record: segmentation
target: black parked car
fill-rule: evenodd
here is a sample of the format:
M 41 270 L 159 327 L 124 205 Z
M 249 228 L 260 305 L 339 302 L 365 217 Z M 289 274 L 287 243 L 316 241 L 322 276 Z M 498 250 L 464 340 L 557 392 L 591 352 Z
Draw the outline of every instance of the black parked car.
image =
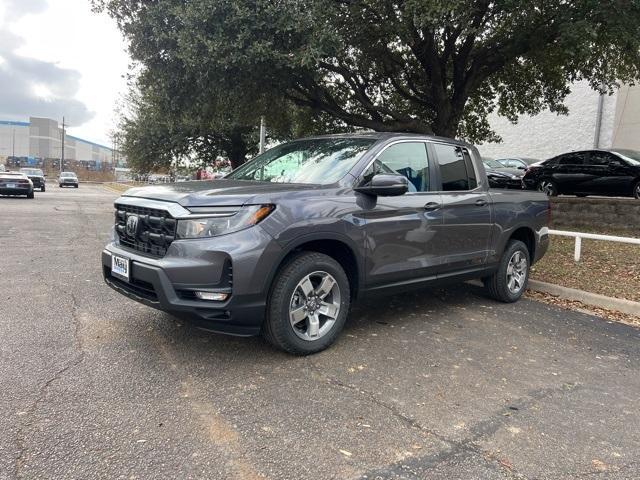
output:
M 45 175 L 41 169 L 33 168 L 21 168 L 20 172 L 24 174 L 32 181 L 34 189 L 40 189 L 41 192 L 45 192 L 46 187 L 45 186 Z
M 495 160 L 504 166 L 509 168 L 513 168 L 521 170 L 526 170 L 529 165 L 540 162 L 541 160 L 527 157 L 507 157 Z
M 550 196 L 555 196 L 561 194 L 573 194 L 579 196 L 595 195 L 612 196 L 633 196 L 640 200 L 640 152 L 623 149 L 613 150 L 591 150 L 566 153 L 537 164 L 530 165 L 523 179 L 526 188 L 538 189 Z
M 505 167 L 500 163 L 495 160 L 484 158 L 482 159 L 488 179 L 490 188 L 506 188 L 521 189 L 523 188 L 522 179 L 524 172 L 516 169 Z

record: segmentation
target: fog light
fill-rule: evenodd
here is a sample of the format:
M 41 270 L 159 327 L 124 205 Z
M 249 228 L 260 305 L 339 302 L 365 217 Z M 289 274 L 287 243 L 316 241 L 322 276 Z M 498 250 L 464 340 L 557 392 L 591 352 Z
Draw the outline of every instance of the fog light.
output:
M 223 301 L 227 299 L 229 295 L 228 293 L 214 292 L 200 291 L 196 291 L 195 294 L 196 297 L 202 300 L 215 301 Z

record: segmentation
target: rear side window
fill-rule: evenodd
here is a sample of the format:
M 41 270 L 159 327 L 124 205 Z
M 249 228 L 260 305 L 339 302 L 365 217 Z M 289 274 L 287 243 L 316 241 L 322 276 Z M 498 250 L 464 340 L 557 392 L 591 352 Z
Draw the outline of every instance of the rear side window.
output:
M 471 158 L 467 150 L 459 146 L 440 144 L 433 144 L 440 170 L 442 181 L 442 191 L 458 191 L 471 190 L 477 187 L 477 179 Z

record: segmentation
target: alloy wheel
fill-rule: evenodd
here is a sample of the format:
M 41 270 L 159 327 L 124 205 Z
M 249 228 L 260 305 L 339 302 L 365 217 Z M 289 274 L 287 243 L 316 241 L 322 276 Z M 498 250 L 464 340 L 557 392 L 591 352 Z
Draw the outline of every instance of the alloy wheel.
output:
M 289 321 L 296 335 L 300 338 L 307 341 L 314 341 L 326 335 L 333 327 L 340 313 L 341 297 L 340 287 L 334 277 L 325 271 L 317 271 L 307 275 L 297 284 L 292 295 L 289 308 Z
M 518 294 L 524 287 L 527 276 L 528 264 L 526 257 L 522 251 L 518 250 L 511 257 L 507 266 L 506 277 L 507 283 L 507 287 L 512 294 Z
M 539 190 L 544 193 L 548 196 L 554 196 L 556 192 L 555 191 L 555 187 L 553 183 L 551 181 L 543 180 L 539 185 Z

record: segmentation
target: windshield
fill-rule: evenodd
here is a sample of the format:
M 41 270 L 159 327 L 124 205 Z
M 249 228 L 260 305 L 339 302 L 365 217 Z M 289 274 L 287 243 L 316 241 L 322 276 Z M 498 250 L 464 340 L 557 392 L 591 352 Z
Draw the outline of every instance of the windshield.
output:
M 504 165 L 499 162 L 495 160 L 486 159 L 482 161 L 485 165 L 491 168 L 504 168 Z
M 331 184 L 339 180 L 351 169 L 375 141 L 375 139 L 361 138 L 327 138 L 296 141 L 278 146 L 268 151 L 229 174 L 226 178 L 238 180 L 248 180 L 281 183 Z
M 71 172 L 63 172 L 59 175 L 62 177 L 74 177 L 76 176 L 75 173 Z
M 613 152 L 621 156 L 626 160 L 633 165 L 637 165 L 640 166 L 640 152 L 633 150 L 624 149 L 620 149 Z
M 42 170 L 38 169 L 23 168 L 19 171 L 27 175 L 33 175 L 42 176 L 43 174 Z

